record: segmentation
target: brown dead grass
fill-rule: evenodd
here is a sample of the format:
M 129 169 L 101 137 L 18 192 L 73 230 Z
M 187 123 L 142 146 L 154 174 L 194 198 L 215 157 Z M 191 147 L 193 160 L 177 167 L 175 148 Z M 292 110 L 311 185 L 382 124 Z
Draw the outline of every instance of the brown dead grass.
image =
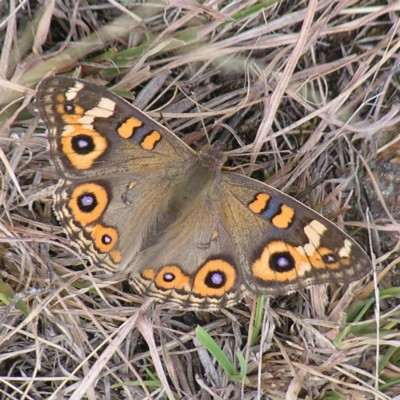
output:
M 205 399 L 389 399 L 400 393 L 398 269 L 399 210 L 397 206 L 399 191 L 381 165 L 393 165 L 392 174 L 396 178 L 399 136 L 399 3 L 383 7 L 376 2 L 286 1 L 255 9 L 260 3 L 246 0 L 236 2 L 180 2 L 135 4 L 128 8 L 113 0 L 92 6 L 86 4 L 48 1 L 44 6 L 34 2 L 1 4 L 0 115 L 1 198 L 0 219 L 0 399 L 162 399 L 166 398 Z M 262 179 L 268 174 L 267 182 L 307 203 L 349 231 L 358 242 L 375 253 L 377 268 L 385 267 L 375 280 L 381 282 L 382 297 L 371 278 L 348 288 L 318 287 L 269 301 L 265 308 L 261 332 L 254 345 L 250 344 L 254 307 L 252 300 L 220 313 L 195 313 L 141 299 L 124 284 L 98 274 L 97 269 L 88 267 L 66 240 L 51 211 L 52 195 L 57 178 L 46 152 L 46 135 L 32 104 L 35 85 L 47 74 L 71 72 L 75 75 L 111 87 L 122 95 L 133 89 L 135 104 L 157 118 L 161 115 L 170 127 L 195 147 L 209 139 L 226 141 L 232 166 L 243 165 L 242 171 Z M 244 353 L 247 367 L 246 380 L 233 382 L 195 338 L 195 329 L 199 324 L 210 334 L 239 371 L 237 351 Z M 358 321 L 356 307 L 369 296 L 373 297 Z M 344 322 L 347 311 L 352 324 Z

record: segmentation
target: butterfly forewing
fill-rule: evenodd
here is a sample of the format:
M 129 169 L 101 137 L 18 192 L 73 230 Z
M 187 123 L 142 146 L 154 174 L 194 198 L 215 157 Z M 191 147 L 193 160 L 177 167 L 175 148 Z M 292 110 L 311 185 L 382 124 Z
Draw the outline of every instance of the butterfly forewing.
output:
M 71 179 L 96 178 L 127 173 L 150 172 L 154 169 L 168 168 L 185 161 L 193 156 L 193 151 L 172 133 L 118 96 L 107 90 L 96 85 L 66 77 L 53 77 L 43 80 L 38 89 L 37 103 L 41 116 L 49 129 L 50 154 L 60 176 Z
M 283 294 L 309 285 L 332 282 L 347 283 L 360 279 L 368 273 L 371 267 L 369 258 L 359 245 L 331 222 L 294 199 L 269 186 L 246 177 L 226 172 L 224 178 L 225 197 L 224 195 L 225 210 L 236 246 L 240 250 L 243 275 L 249 291 L 262 294 Z

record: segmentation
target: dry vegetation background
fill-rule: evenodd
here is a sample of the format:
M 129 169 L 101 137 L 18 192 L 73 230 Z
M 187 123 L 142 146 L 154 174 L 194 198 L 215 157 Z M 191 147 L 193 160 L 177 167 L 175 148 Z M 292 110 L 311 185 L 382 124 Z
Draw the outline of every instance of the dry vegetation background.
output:
M 95 1 L 9 1 L 0 2 L 0 170 L 0 399 L 393 399 L 400 394 L 400 325 L 398 251 L 400 200 L 400 118 L 400 49 L 399 1 L 202 1 L 137 2 Z M 46 132 L 34 106 L 35 86 L 45 76 L 57 73 L 84 78 L 134 99 L 134 104 L 162 120 L 196 149 L 209 138 L 225 141 L 233 166 L 254 164 L 253 175 L 305 202 L 344 228 L 373 256 L 376 272 L 350 288 L 329 284 L 267 301 L 263 309 L 249 298 L 234 308 L 216 313 L 195 313 L 140 298 L 123 282 L 115 282 L 84 262 L 65 238 L 50 208 L 57 177 L 46 152 Z M 234 370 L 226 371 L 199 341 L 198 325 L 204 329 L 227 356 Z

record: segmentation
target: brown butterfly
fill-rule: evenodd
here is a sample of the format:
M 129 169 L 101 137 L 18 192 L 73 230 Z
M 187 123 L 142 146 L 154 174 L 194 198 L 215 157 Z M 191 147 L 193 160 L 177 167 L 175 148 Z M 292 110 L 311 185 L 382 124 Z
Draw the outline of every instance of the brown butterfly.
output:
M 92 263 L 113 273 L 126 272 L 133 287 L 141 294 L 177 303 L 191 309 L 216 309 L 237 303 L 245 293 L 273 295 L 283 294 L 313 284 L 333 282 L 349 283 L 365 276 L 372 269 L 368 256 L 349 236 L 319 214 L 274 188 L 250 178 L 224 170 L 225 157 L 217 147 L 205 146 L 198 154 L 166 128 L 121 98 L 101 87 L 68 77 L 59 76 L 44 79 L 38 88 L 37 101 L 40 113 L 49 130 L 50 152 L 60 178 L 54 197 L 54 210 L 69 238 Z

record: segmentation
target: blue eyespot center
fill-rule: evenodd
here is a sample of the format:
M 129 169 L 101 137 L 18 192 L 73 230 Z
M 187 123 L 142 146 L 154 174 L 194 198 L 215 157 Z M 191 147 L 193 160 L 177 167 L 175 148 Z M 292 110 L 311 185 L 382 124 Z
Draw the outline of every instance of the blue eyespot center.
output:
M 172 273 L 168 272 L 163 275 L 163 278 L 165 282 L 171 282 L 175 279 L 175 275 Z
M 74 136 L 73 136 L 71 140 L 71 145 L 73 150 L 76 154 L 85 155 L 91 153 L 94 149 L 95 147 L 93 139 L 91 136 L 84 134 L 79 134 Z
M 92 211 L 97 207 L 98 203 L 96 197 L 91 193 L 84 193 L 77 198 L 77 202 L 79 209 L 83 212 L 84 212 L 88 213 Z
M 270 259 L 270 265 L 269 265 L 271 269 L 279 273 L 287 272 L 290 271 L 295 268 L 295 261 L 292 255 L 288 252 L 277 252 L 272 255 Z
M 207 275 L 205 279 L 205 283 L 208 287 L 217 289 L 223 287 L 226 283 L 226 276 L 224 272 L 218 270 L 216 271 L 210 271 Z
M 108 235 L 106 234 L 102 236 L 102 240 L 101 238 L 103 244 L 108 245 L 112 242 L 112 238 Z

